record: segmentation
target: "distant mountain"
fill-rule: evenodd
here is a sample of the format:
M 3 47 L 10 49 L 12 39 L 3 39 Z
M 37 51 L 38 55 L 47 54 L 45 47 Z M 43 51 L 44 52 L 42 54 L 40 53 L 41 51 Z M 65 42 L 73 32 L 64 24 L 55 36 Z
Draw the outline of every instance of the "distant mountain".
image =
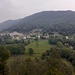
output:
M 14 26 L 17 22 L 18 24 L 19 20 L 7 20 L 7 21 L 0 23 L 0 31 L 5 30 L 12 26 Z
M 24 18 L 20 20 L 16 20 L 19 22 L 13 21 L 8 21 L 6 24 L 6 22 L 2 25 L 7 27 L 4 28 L 7 28 L 6 31 L 17 31 L 25 33 L 37 28 L 40 28 L 50 32 L 58 32 L 64 34 L 71 34 L 75 33 L 75 12 L 73 11 L 44 11 L 42 12 L 36 13 L 27 17 Z M 1 27 L 1 23 L 0 25 Z

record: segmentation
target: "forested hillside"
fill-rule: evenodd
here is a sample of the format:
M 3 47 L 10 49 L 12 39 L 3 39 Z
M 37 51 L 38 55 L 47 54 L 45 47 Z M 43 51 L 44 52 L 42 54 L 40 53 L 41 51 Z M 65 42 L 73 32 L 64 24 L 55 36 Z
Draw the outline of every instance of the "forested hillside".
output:
M 14 25 L 18 22 L 20 21 L 18 20 L 7 20 L 7 21 L 0 23 L 0 31 L 2 31 L 9 28 L 10 27 Z
M 36 13 L 27 17 L 23 18 L 24 19 L 18 20 L 20 21 L 11 26 L 7 29 L 5 30 L 8 31 L 14 31 L 25 32 L 23 33 L 28 32 L 34 29 L 39 28 L 44 29 L 48 31 L 57 32 L 64 34 L 71 34 L 75 33 L 75 29 L 74 31 L 75 27 L 75 12 L 73 11 L 44 11 L 42 12 Z

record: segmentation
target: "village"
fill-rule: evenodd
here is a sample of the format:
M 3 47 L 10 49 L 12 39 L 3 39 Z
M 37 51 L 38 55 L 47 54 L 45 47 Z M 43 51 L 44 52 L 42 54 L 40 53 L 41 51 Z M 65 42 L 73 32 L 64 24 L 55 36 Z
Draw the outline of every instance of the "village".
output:
M 13 32 L 2 32 L 0 33 L 0 37 L 4 37 L 5 36 L 6 37 L 7 36 L 14 40 L 18 40 L 22 39 L 26 40 L 24 39 L 37 39 L 35 38 L 42 39 L 48 39 L 52 36 L 55 37 L 56 36 L 60 37 L 61 36 L 58 32 L 54 32 L 51 34 L 50 35 L 46 32 L 47 33 L 42 33 L 42 29 L 35 29 L 30 32 L 25 34 L 15 31 Z M 68 36 L 66 36 L 66 39 L 68 39 Z

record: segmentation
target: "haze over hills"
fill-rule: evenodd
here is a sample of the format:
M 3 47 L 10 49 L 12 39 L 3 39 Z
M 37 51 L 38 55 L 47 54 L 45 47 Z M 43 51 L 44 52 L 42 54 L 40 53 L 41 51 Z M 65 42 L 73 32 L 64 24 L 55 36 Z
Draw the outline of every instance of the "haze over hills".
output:
M 7 20 L 7 21 L 0 23 L 0 31 L 7 29 L 10 27 L 14 25 L 18 22 L 20 21 L 18 20 Z
M 10 20 L 0 24 L 0 30 L 4 30 L 5 28 L 5 31 L 16 31 L 25 33 L 37 28 L 43 29 L 48 31 L 51 32 L 49 31 L 58 32 L 64 34 L 71 34 L 75 33 L 75 12 L 73 11 L 44 11 L 42 12 L 36 13 L 27 17 L 23 18 L 24 19 L 14 20 Z

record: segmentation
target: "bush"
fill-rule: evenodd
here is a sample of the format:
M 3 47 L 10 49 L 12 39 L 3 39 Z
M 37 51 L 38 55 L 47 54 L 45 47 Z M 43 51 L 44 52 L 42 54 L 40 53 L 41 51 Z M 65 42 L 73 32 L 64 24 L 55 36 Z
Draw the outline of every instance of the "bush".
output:
M 9 45 L 5 47 L 9 50 L 10 50 L 10 51 L 12 55 L 17 54 L 24 54 L 25 52 L 25 47 L 22 45 Z
M 30 55 L 34 54 L 34 50 L 31 48 L 29 48 L 28 53 Z

